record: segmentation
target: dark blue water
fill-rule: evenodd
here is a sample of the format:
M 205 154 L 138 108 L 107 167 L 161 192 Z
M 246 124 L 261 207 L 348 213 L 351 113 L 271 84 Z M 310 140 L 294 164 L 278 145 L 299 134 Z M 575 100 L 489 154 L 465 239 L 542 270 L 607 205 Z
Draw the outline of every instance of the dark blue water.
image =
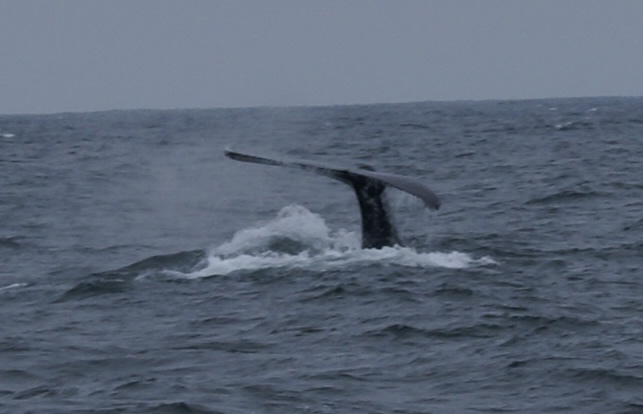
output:
M 467 413 L 516 412 L 643 413 L 643 99 L 590 98 L 528 101 L 429 103 L 312 108 L 267 108 L 223 110 L 128 111 L 76 114 L 0 116 L 0 411 L 15 413 Z M 359 209 L 350 188 L 331 180 L 293 170 L 234 162 L 222 156 L 229 143 L 241 149 L 349 166 L 367 162 L 382 171 L 418 177 L 442 198 L 442 208 L 435 213 L 424 210 L 420 201 L 394 190 L 388 194 L 405 247 L 360 250 Z

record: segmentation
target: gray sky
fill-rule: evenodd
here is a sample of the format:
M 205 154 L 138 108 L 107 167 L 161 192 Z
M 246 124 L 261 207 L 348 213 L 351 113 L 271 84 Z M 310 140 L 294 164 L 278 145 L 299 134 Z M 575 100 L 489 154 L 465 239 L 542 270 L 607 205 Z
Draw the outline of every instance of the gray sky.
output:
M 264 105 L 314 105 L 472 99 L 499 99 L 612 95 L 643 96 L 643 1 L 635 0 L 503 0 L 438 0 L 322 0 L 209 0 L 0 0 L 0 113 L 33 113 L 138 108 L 234 107 Z

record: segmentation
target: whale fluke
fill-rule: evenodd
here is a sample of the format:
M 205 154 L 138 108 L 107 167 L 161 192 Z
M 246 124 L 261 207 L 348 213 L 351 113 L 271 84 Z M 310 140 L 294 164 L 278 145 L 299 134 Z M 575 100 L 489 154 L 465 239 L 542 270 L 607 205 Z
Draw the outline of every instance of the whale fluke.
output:
M 401 245 L 397 232 L 391 221 L 386 201 L 383 197 L 383 192 L 386 186 L 391 186 L 420 198 L 428 208 L 436 210 L 440 208 L 440 200 L 430 189 L 415 179 L 395 174 L 377 172 L 369 167 L 362 167 L 358 169 L 348 169 L 335 167 L 308 161 L 269 158 L 260 156 L 243 153 L 227 148 L 223 153 L 230 158 L 239 161 L 269 165 L 290 167 L 309 171 L 335 179 L 351 186 L 354 190 L 359 203 L 362 223 L 362 248 L 381 248 L 386 246 Z

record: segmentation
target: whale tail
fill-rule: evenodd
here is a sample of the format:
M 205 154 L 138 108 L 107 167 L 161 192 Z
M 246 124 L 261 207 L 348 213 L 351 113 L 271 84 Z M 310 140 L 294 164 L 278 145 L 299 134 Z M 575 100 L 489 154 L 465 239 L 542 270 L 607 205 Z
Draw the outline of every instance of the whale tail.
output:
M 223 152 L 228 157 L 238 161 L 296 168 L 329 177 L 342 182 L 352 187 L 357 197 L 360 209 L 362 225 L 362 248 L 379 248 L 401 244 L 394 226 L 391 220 L 386 201 L 383 197 L 383 192 L 388 185 L 420 198 L 428 208 L 436 210 L 440 207 L 440 200 L 430 189 L 415 179 L 395 174 L 383 173 L 375 171 L 369 166 L 362 166 L 358 169 L 345 169 L 307 161 L 268 158 L 261 156 L 246 154 L 228 148 Z

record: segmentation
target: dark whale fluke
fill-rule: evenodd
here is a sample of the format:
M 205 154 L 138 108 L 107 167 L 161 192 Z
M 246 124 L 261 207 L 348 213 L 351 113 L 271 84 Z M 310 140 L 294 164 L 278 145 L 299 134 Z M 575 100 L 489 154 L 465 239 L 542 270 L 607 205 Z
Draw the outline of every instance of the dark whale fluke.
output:
M 228 148 L 224 152 L 229 158 L 239 161 L 270 165 L 293 167 L 309 171 L 335 179 L 351 186 L 354 190 L 359 203 L 362 223 L 362 248 L 379 248 L 401 244 L 395 228 L 392 223 L 383 193 L 386 186 L 391 186 L 411 194 L 421 199 L 427 207 L 437 210 L 440 206 L 440 202 L 437 196 L 428 188 L 415 179 L 394 174 L 376 172 L 371 167 L 361 166 L 358 170 L 333 167 L 307 161 L 273 159 L 260 156 L 241 153 Z

